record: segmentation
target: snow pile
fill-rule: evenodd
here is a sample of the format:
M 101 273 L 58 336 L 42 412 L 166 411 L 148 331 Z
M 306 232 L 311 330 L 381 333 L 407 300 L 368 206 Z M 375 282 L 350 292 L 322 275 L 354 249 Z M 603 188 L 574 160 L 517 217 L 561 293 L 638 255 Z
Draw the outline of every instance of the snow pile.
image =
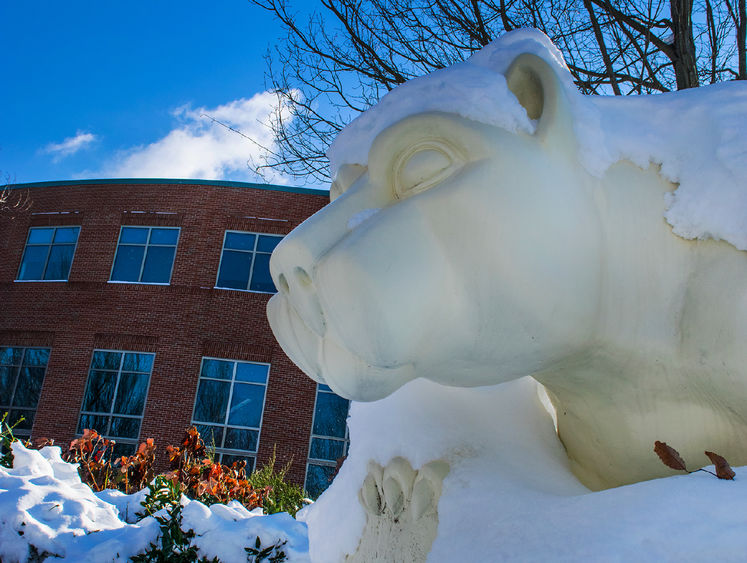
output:
M 210 559 L 216 557 L 223 562 L 246 561 L 245 546 L 254 547 L 255 538 L 259 537 L 263 547 L 285 542 L 281 549 L 286 555 L 289 562 L 308 562 L 308 544 L 306 526 L 285 513 L 280 513 L 264 516 L 260 508 L 250 511 L 237 501 L 232 501 L 227 505 L 215 504 L 208 507 L 199 502 L 193 501 L 187 503 L 183 510 L 182 529 L 191 529 L 197 534 L 192 543 L 198 547 L 199 554 Z
M 445 459 L 450 464 L 439 506 L 439 528 L 428 561 L 660 561 L 720 559 L 742 560 L 747 549 L 747 468 L 738 468 L 736 481 L 722 481 L 703 473 L 670 477 L 599 492 L 588 492 L 569 471 L 567 457 L 558 439 L 552 419 L 538 397 L 539 386 L 531 377 L 495 386 L 469 389 L 449 388 L 421 380 L 414 380 L 387 398 L 374 403 L 353 403 L 350 421 L 351 453 L 331 486 L 316 503 L 298 513 L 309 526 L 310 554 L 313 561 L 325 562 L 340 561 L 346 553 L 354 552 L 367 519 L 358 500 L 358 489 L 366 474 L 369 457 L 384 466 L 397 455 L 408 458 L 415 469 L 434 459 Z
M 352 441 L 350 455 L 332 486 L 315 504 L 298 513 L 309 525 L 310 552 L 305 525 L 284 514 L 263 516 L 236 503 L 209 506 L 183 498 L 183 530 L 191 529 L 197 534 L 193 541 L 202 556 L 228 562 L 247 560 L 243 546 L 253 546 L 257 535 L 265 547 L 281 541 L 289 562 L 334 562 L 355 551 L 366 518 L 357 496 L 370 458 L 385 466 L 394 456 L 408 457 L 415 469 L 434 459 L 446 459 L 450 464 L 439 505 L 439 531 L 428 560 L 433 561 L 696 561 L 708 559 L 742 560 L 747 549 L 747 468 L 736 468 L 736 481 L 722 481 L 703 473 L 677 476 L 591 493 L 572 476 L 549 413 L 541 407 L 536 381 L 526 378 L 492 387 L 456 390 L 418 379 L 382 401 L 353 404 L 350 425 Z M 96 495 L 80 482 L 74 467 L 60 460 L 59 447 L 33 451 L 14 444 L 15 469 L 0 468 L 0 561 L 27 561 L 29 545 L 65 560 L 79 562 L 124 561 L 158 540 L 159 526 L 153 517 L 127 524 L 145 494 L 124 495 L 110 490 Z
M 524 29 L 507 33 L 465 61 L 407 82 L 386 95 L 378 104 L 357 118 L 340 133 L 328 151 L 333 173 L 343 164 L 366 164 L 371 143 L 382 130 L 407 116 L 428 111 L 448 112 L 515 132 L 533 133 L 534 126 L 507 87 L 504 75 L 513 60 L 521 53 L 534 53 L 553 66 L 568 95 L 579 149 L 579 160 L 589 173 L 600 177 L 615 162 L 626 158 L 645 168 L 650 163 L 660 164 L 663 176 L 680 185 L 669 200 L 665 216 L 677 235 L 690 239 L 723 239 L 741 250 L 747 250 L 747 96 L 747 84 L 740 82 L 724 83 L 676 93 L 636 97 L 583 97 L 576 89 L 560 53 L 545 35 L 536 30 Z
M 131 495 L 109 490 L 96 494 L 80 480 L 76 466 L 62 461 L 60 447 L 46 447 L 40 450 L 28 450 L 18 442 L 13 444 L 14 466 L 11 470 L 0 466 L 0 562 L 26 561 L 31 554 L 30 545 L 40 554 L 77 562 L 126 561 L 132 556 L 147 550 L 150 544 L 159 542 L 160 527 L 156 519 L 151 516 L 138 521 L 136 513 L 142 510 L 140 504 L 147 494 L 145 490 Z M 253 547 L 256 537 L 260 537 L 263 547 L 284 541 L 283 549 L 290 563 L 308 561 L 306 527 L 285 513 L 263 516 L 260 510 L 251 512 L 235 501 L 227 505 L 216 504 L 209 507 L 182 496 L 183 511 L 182 530 L 194 530 L 196 536 L 193 540 L 201 555 L 210 558 L 217 557 L 222 561 L 246 561 L 245 546 Z
M 91 532 L 98 532 L 111 539 L 110 531 L 118 531 L 128 525 L 119 519 L 117 509 L 94 495 L 89 487 L 81 483 L 76 467 L 63 461 L 59 447 L 46 447 L 38 451 L 25 449 L 19 442 L 13 445 L 14 469 L 0 468 L 0 559 L 4 561 L 25 561 L 30 544 L 40 551 L 65 557 L 69 553 L 71 545 Z M 147 547 L 148 543 L 155 539 L 159 527 L 143 523 L 136 534 L 130 533 L 127 540 L 121 547 L 131 544 L 135 549 Z

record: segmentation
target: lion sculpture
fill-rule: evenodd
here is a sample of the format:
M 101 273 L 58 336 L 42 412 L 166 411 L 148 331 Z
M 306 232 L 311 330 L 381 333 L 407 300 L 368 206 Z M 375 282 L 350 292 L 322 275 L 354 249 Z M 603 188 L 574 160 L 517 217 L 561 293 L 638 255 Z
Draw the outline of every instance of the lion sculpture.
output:
M 335 143 L 339 154 L 363 146 L 355 160 L 335 163 L 337 174 L 331 192 L 332 202 L 285 237 L 272 256 L 271 271 L 279 292 L 267 305 L 272 329 L 287 354 L 311 378 L 356 401 L 377 401 L 417 377 L 456 387 L 485 386 L 532 375 L 545 388 L 557 414 L 557 430 L 575 475 L 587 487 L 598 490 L 669 474 L 652 452 L 654 440 L 667 440 L 687 458 L 701 459 L 704 448 L 719 452 L 735 465 L 747 463 L 747 254 L 740 246 L 702 233 L 680 235 L 684 228 L 668 220 L 678 186 L 666 161 L 633 151 L 596 171 L 589 157 L 590 126 L 612 139 L 616 133 L 605 129 L 605 112 L 623 111 L 628 100 L 598 101 L 592 114 L 545 36 L 525 32 L 520 41 L 506 41 L 502 50 L 505 68 L 484 88 L 492 91 L 503 115 L 487 115 L 492 109 L 429 104 L 421 112 L 406 90 L 372 110 L 375 118 L 352 124 Z M 468 90 L 471 82 L 456 75 L 454 88 Z M 486 74 L 486 54 L 471 65 Z M 646 128 L 646 116 L 636 116 L 637 123 Z M 640 129 L 641 140 L 654 133 Z

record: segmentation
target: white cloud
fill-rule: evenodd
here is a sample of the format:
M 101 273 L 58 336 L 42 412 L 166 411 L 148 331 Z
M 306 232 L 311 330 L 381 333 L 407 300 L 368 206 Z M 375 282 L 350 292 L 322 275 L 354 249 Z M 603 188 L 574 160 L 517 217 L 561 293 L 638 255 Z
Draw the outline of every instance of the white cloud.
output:
M 83 148 L 91 144 L 97 138 L 94 134 L 78 130 L 74 137 L 69 137 L 58 143 L 51 143 L 47 145 L 42 149 L 44 153 L 53 154 L 53 162 L 57 162 L 63 158 L 71 155 L 77 152 Z
M 279 109 L 276 95 L 264 91 L 249 98 L 243 98 L 212 108 L 184 106 L 176 109 L 173 114 L 180 124 L 163 137 L 152 143 L 131 148 L 120 152 L 97 172 L 101 177 L 128 177 L 222 179 L 257 181 L 258 177 L 250 170 L 248 163 L 263 163 L 267 153 L 265 149 L 272 149 L 274 139 L 268 124 Z M 276 173 L 268 172 L 266 180 L 278 183 L 285 183 L 285 179 Z M 219 124 L 207 117 L 208 115 L 226 126 Z M 242 134 L 232 131 L 226 127 L 231 127 Z

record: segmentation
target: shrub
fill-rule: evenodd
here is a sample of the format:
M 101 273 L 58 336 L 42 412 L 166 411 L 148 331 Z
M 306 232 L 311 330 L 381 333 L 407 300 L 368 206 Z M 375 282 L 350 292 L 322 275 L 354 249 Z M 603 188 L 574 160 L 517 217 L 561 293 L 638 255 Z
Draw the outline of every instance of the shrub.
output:
M 301 487 L 287 482 L 286 478 L 290 464 L 277 471 L 275 451 L 264 467 L 246 476 L 246 461 L 235 462 L 229 466 L 215 462 L 196 428 L 192 426 L 186 430 L 184 437 L 179 446 L 166 446 L 171 469 L 168 473 L 155 479 L 166 480 L 178 488 L 179 493 L 208 505 L 238 500 L 249 510 L 261 507 L 265 513 L 288 512 L 292 517 L 304 505 L 305 493 Z M 156 445 L 151 438 L 141 443 L 133 455 L 114 458 L 113 453 L 116 442 L 105 438 L 93 430 L 85 429 L 82 436 L 72 441 L 62 457 L 65 461 L 78 464 L 81 480 L 97 492 L 110 488 L 118 489 L 127 494 L 131 494 L 145 488 L 153 480 Z M 4 416 L 0 422 L 0 441 L 9 448 L 10 443 L 16 439 Z M 0 463 L 11 465 L 12 458 L 9 452 L 0 458 Z M 49 444 L 49 440 L 43 440 L 37 447 Z
M 254 547 L 246 547 L 244 548 L 247 553 L 247 559 L 248 563 L 260 563 L 266 561 L 269 563 L 280 563 L 287 560 L 285 552 L 281 549 L 288 541 L 283 541 L 264 548 L 262 547 L 260 538 L 257 535 L 255 542 Z
M 216 503 L 226 503 L 236 499 L 250 510 L 262 506 L 270 492 L 268 487 L 253 486 L 246 476 L 245 469 L 246 461 L 236 462 L 229 466 L 214 462 L 212 458 L 207 456 L 207 450 L 197 430 L 194 426 L 187 430 L 180 447 L 167 446 L 171 470 L 168 476 L 180 483 L 186 495 L 208 505 Z
M 67 451 L 61 458 L 70 463 L 78 463 L 81 480 L 97 492 L 110 488 L 118 488 L 119 478 L 118 473 L 112 465 L 112 455 L 115 441 L 107 439 L 100 435 L 95 430 L 85 429 L 82 436 L 72 441 Z
M 290 462 L 279 470 L 275 470 L 276 458 L 276 453 L 274 450 L 272 456 L 262 468 L 253 472 L 248 478 L 249 482 L 254 488 L 268 491 L 263 506 L 265 514 L 271 514 L 279 512 L 287 512 L 294 517 L 299 509 L 303 507 L 306 501 L 306 493 L 300 486 L 290 483 L 285 479 L 290 468 Z
M 11 425 L 7 422 L 8 412 L 5 412 L 0 419 L 0 466 L 8 468 L 12 468 L 13 462 L 13 457 L 11 447 L 12 443 L 18 440 L 13 433 L 13 428 L 23 420 L 23 417 Z
M 182 520 L 181 487 L 178 482 L 163 475 L 158 475 L 148 487 L 149 491 L 142 504 L 144 511 L 138 515 L 142 517 L 153 515 L 160 525 L 160 544 L 152 543 L 146 551 L 131 558 L 132 563 L 172 563 L 207 562 L 206 558 L 199 558 L 196 546 L 191 545 L 191 540 L 195 535 L 191 530 L 184 532 L 181 528 Z
M 120 472 L 122 477 L 119 488 L 128 494 L 138 491 L 144 488 L 153 480 L 154 474 L 153 466 L 155 461 L 155 453 L 156 447 L 153 439 L 149 437 L 146 441 L 140 444 L 135 454 L 129 457 L 123 456 L 116 461 L 120 466 Z

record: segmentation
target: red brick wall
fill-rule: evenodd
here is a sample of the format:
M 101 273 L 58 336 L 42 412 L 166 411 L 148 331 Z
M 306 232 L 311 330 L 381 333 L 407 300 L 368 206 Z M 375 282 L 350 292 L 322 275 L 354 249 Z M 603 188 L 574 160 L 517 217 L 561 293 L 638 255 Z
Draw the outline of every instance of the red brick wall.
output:
M 293 460 L 290 477 L 301 484 L 303 480 L 313 413 L 315 386 L 283 353 L 270 331 L 265 312 L 267 294 L 214 289 L 225 229 L 285 234 L 328 202 L 327 196 L 243 187 L 179 184 L 80 184 L 29 187 L 30 209 L 0 214 L 0 345 L 18 346 L 47 345 L 53 347 L 31 436 L 66 442 L 74 438 L 93 348 L 156 352 L 140 437 L 154 437 L 161 450 L 161 465 L 166 444 L 177 443 L 190 423 L 202 355 L 271 363 L 257 462 L 262 465 L 276 445 L 279 464 Z M 124 224 L 181 226 L 171 282 L 169 286 L 108 283 L 120 227 Z M 68 282 L 15 282 L 29 226 L 81 225 L 81 230 Z

